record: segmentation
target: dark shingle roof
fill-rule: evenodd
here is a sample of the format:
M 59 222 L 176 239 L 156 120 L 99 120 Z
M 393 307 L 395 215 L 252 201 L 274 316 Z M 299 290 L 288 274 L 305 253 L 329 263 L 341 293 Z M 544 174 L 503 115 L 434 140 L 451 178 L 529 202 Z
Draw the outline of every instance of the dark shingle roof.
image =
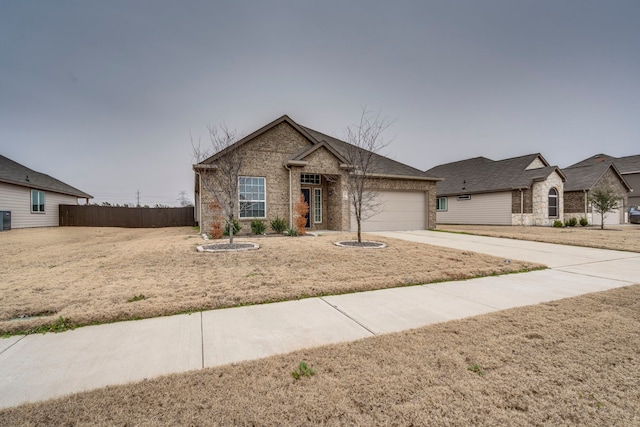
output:
M 298 124 L 286 115 L 284 115 L 279 118 L 246 136 L 229 147 L 213 155 L 200 163 L 200 165 L 214 162 L 219 157 L 225 154 L 228 150 L 232 150 L 248 142 L 257 136 L 282 123 L 286 122 L 300 133 L 313 144 L 321 144 L 323 141 L 342 157 L 341 161 L 348 157 L 346 154 L 349 144 L 346 142 Z M 425 180 L 438 180 L 426 174 L 420 170 L 378 154 L 374 154 L 376 160 L 373 173 L 383 175 L 402 178 L 411 178 Z M 297 159 L 309 149 L 306 147 L 291 155 L 290 159 Z
M 387 175 L 413 177 L 418 177 L 423 179 L 429 176 L 420 170 L 378 154 L 374 154 L 375 160 L 373 173 Z M 306 127 L 304 126 L 300 126 L 318 142 L 325 141 L 339 153 L 344 157 L 348 158 L 347 154 L 349 147 L 349 143 L 330 136 Z
M 615 165 L 610 161 L 609 160 L 588 164 L 581 161 L 582 166 L 573 166 L 563 169 L 562 171 L 567 178 L 567 180 L 564 185 L 564 191 L 579 191 L 592 189 L 606 172 L 611 168 L 621 181 L 630 189 L 627 183 L 621 175 Z
M 92 198 L 94 197 L 73 187 L 48 175 L 37 172 L 22 165 L 6 157 L 0 155 L 0 182 L 2 182 L 27 187 L 34 189 L 50 191 L 63 194 L 71 195 L 80 198 Z
M 606 154 L 598 154 L 567 167 L 569 168 L 599 164 L 609 164 L 613 163 L 621 174 L 640 173 L 640 155 L 636 155 L 617 158 Z
M 202 161 L 200 165 L 214 162 L 219 157 L 223 155 L 229 150 L 233 150 L 250 141 L 257 136 L 282 123 L 287 123 L 303 135 L 310 143 L 314 145 L 323 143 L 328 145 L 334 153 L 338 155 L 340 161 L 344 161 L 347 155 L 349 143 L 301 125 L 292 120 L 289 116 L 284 115 L 243 138 L 227 148 Z M 417 169 L 378 154 L 374 154 L 375 160 L 373 174 L 377 174 L 401 178 L 411 178 L 425 180 L 438 180 Z M 300 156 L 309 151 L 309 147 L 304 147 L 295 153 L 291 153 L 290 160 L 300 160 Z
M 564 180 L 563 175 L 556 166 L 549 166 L 542 156 L 538 153 L 497 161 L 483 157 L 479 157 L 437 166 L 426 171 L 427 175 L 443 178 L 445 180 L 437 183 L 437 195 L 448 195 L 482 193 L 501 191 L 506 191 L 519 188 L 529 188 L 533 182 L 546 179 L 553 171 L 558 171 Z M 539 158 L 545 166 L 533 169 L 526 169 L 532 162 Z

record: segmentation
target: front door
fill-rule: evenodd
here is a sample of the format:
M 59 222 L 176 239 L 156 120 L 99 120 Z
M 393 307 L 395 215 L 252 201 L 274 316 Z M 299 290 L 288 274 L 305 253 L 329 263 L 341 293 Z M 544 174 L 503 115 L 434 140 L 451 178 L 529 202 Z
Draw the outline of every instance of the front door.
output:
M 310 228 L 310 218 L 311 208 L 310 193 L 311 193 L 309 188 L 302 188 L 301 191 L 304 197 L 304 200 L 307 204 L 309 208 L 309 211 L 306 216 L 306 221 L 305 228 Z

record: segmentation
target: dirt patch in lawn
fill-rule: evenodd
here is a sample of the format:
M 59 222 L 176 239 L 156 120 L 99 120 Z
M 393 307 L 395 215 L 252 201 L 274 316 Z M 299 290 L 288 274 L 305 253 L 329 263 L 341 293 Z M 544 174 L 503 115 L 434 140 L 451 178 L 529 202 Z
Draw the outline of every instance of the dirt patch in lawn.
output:
M 311 349 L 251 362 L 164 377 L 129 385 L 112 387 L 45 402 L 0 411 L 0 425 L 389 425 L 518 426 L 566 425 L 579 426 L 640 426 L 640 333 L 640 285 L 600 293 L 439 324 L 401 333 L 369 338 L 354 342 Z M 315 375 L 294 380 L 292 374 L 303 360 L 315 371 Z
M 55 323 L 54 330 L 73 325 L 151 317 L 182 312 L 301 298 L 318 295 L 336 294 L 505 273 L 537 268 L 536 264 L 514 261 L 507 265 L 500 258 L 391 239 L 374 238 L 387 244 L 388 248 L 373 250 L 336 247 L 335 241 L 352 239 L 351 234 L 332 234 L 316 237 L 299 237 L 237 238 L 238 243 L 247 240 L 260 244 L 259 250 L 228 253 L 198 253 L 195 248 L 204 241 L 190 228 L 138 229 L 68 227 L 14 230 L 0 234 L 0 249 L 4 268 L 0 270 L 0 334 L 22 332 Z
M 467 225 L 438 225 L 437 229 L 451 231 L 495 237 L 499 237 L 544 242 L 607 249 L 640 252 L 640 225 L 608 226 L 603 230 L 598 227 L 562 227 L 564 228 L 523 226 L 489 226 Z

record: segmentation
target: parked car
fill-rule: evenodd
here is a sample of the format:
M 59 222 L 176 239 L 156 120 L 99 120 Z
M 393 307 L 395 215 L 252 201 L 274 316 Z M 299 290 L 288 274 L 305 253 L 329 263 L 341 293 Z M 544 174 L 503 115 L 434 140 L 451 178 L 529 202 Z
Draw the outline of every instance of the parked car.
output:
M 630 223 L 636 224 L 640 224 L 640 207 L 636 207 L 634 208 L 632 207 L 629 211 L 629 219 Z

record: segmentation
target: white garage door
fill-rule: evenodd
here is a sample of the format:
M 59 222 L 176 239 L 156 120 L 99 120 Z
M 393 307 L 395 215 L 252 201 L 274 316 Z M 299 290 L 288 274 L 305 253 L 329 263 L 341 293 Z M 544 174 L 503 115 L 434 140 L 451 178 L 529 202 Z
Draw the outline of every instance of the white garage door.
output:
M 604 219 L 604 223 L 607 225 L 619 225 L 621 222 L 621 213 L 620 209 L 616 209 L 606 214 L 605 218 Z M 599 223 L 600 221 L 600 214 L 596 213 L 594 215 L 595 221 L 593 222 Z M 620 205 L 622 204 L 621 202 Z
M 362 231 L 391 231 L 425 229 L 427 226 L 425 192 L 383 191 L 378 193 L 376 203 L 380 203 L 380 207 L 378 213 L 362 223 Z M 352 215 L 351 224 L 351 231 L 357 231 L 357 223 Z

